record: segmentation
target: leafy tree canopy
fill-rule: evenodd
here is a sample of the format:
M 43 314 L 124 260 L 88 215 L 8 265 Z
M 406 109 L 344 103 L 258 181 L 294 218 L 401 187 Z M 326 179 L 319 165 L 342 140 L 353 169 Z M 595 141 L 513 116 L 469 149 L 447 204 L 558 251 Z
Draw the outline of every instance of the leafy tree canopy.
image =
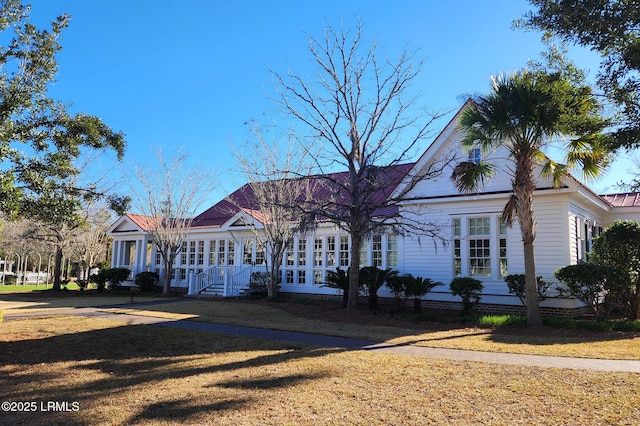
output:
M 536 10 L 527 14 L 519 24 L 551 33 L 564 41 L 581 45 L 596 51 L 602 56 L 601 67 L 598 76 L 598 83 L 604 93 L 618 111 L 617 129 L 611 133 L 609 143 L 611 148 L 640 148 L 640 9 L 636 1 L 622 0 L 529 0 Z
M 52 22 L 50 29 L 39 29 L 29 21 L 30 6 L 24 5 L 18 0 L 0 0 L 0 32 L 5 43 L 0 49 L 0 210 L 10 217 L 30 217 L 52 225 L 75 223 L 78 219 L 76 212 L 83 201 L 104 196 L 94 184 L 80 184 L 78 178 L 79 170 L 75 163 L 84 151 L 113 149 L 121 160 L 126 145 L 122 133 L 113 131 L 98 118 L 84 113 L 71 114 L 66 105 L 48 97 L 48 85 L 53 82 L 57 71 L 56 53 L 62 49 L 59 40 L 70 19 L 70 15 L 62 15 Z

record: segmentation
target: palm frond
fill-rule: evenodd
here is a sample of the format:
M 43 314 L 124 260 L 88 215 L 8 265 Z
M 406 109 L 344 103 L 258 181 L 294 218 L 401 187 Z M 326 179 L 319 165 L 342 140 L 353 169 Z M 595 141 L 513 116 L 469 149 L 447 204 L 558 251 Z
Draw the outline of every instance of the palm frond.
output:
M 495 172 L 495 165 L 482 161 L 478 163 L 468 162 L 461 162 L 455 166 L 450 178 L 454 181 L 456 187 L 460 192 L 467 193 L 477 192 L 478 189 L 483 186 L 486 180 L 494 176 Z
M 502 220 L 506 226 L 510 227 L 513 225 L 517 207 L 517 202 L 515 194 L 511 194 L 503 210 L 502 215 Z
M 569 171 L 569 167 L 565 164 L 558 163 L 546 157 L 546 161 L 543 165 L 541 173 L 543 176 L 552 178 L 552 183 L 554 188 L 559 188 L 562 183 L 562 179 L 568 175 Z

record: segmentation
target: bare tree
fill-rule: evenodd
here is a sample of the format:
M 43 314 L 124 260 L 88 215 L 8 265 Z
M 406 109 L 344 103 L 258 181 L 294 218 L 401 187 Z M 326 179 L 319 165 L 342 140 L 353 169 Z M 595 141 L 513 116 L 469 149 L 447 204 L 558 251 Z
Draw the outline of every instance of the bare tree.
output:
M 147 225 L 156 249 L 162 258 L 164 269 L 163 294 L 169 294 L 174 262 L 181 250 L 196 212 L 206 200 L 214 186 L 214 180 L 211 172 L 198 166 L 188 168 L 187 161 L 189 157 L 186 153 L 179 151 L 166 162 L 161 151 L 157 149 L 156 153 L 158 169 L 137 168 L 135 178 L 130 180 L 133 205 L 142 214 L 147 217 Z
M 36 266 L 41 267 L 42 259 L 46 259 L 51 250 L 50 246 L 40 237 L 43 230 L 42 225 L 29 219 L 24 219 L 19 221 L 0 220 L 2 224 L 0 236 L 0 251 L 6 263 L 5 264 L 2 272 L 10 270 L 9 266 L 14 262 L 14 270 L 18 276 L 21 272 L 26 272 L 30 264 L 32 270 L 36 270 Z M 5 282 L 5 277 L 3 276 L 2 282 Z
M 241 151 L 236 152 L 236 158 L 248 183 L 237 192 L 226 198 L 231 204 L 245 212 L 247 224 L 252 231 L 257 243 L 264 248 L 265 260 L 269 274 L 268 297 L 276 297 L 280 280 L 280 268 L 287 245 L 297 233 L 304 230 L 306 224 L 302 215 L 290 206 L 310 201 L 309 180 L 301 177 L 309 174 L 308 154 L 293 143 L 282 144 L 277 141 L 267 141 L 258 126 L 253 123 L 252 140 L 246 143 Z M 247 199 L 251 199 L 258 211 L 248 211 L 245 207 Z
M 418 75 L 421 66 L 413 67 L 413 53 L 404 51 L 395 61 L 385 58 L 380 61 L 375 42 L 367 48 L 363 41 L 362 27 L 360 23 L 354 32 L 327 28 L 321 40 L 309 36 L 309 48 L 317 70 L 313 81 L 308 81 L 299 75 L 291 73 L 284 75 L 273 72 L 278 88 L 277 104 L 306 130 L 301 133 L 301 142 L 304 146 L 323 145 L 324 154 L 316 157 L 316 166 L 323 173 L 313 181 L 331 195 L 320 199 L 314 198 L 302 206 L 304 213 L 331 221 L 349 234 L 351 241 L 350 278 L 348 308 L 354 308 L 357 302 L 358 274 L 360 264 L 359 249 L 366 237 L 375 232 L 402 232 L 408 229 L 435 236 L 440 233 L 436 223 L 424 223 L 399 214 L 399 208 L 408 192 L 418 182 L 441 174 L 450 159 L 431 162 L 419 171 L 414 170 L 408 162 L 417 154 L 419 143 L 430 135 L 429 126 L 438 116 L 417 109 L 416 98 L 408 94 L 411 84 Z M 336 168 L 343 169 L 345 173 L 325 173 Z M 398 194 L 396 190 L 402 180 L 405 190 Z
M 107 240 L 106 231 L 114 219 L 112 213 L 105 208 L 101 208 L 93 206 L 84 208 L 82 215 L 84 219 L 83 224 L 73 232 L 70 238 L 68 248 L 68 255 L 74 261 L 78 263 L 78 268 L 77 277 L 81 280 L 87 280 L 90 268 L 97 263 L 98 259 L 105 256 L 107 248 Z

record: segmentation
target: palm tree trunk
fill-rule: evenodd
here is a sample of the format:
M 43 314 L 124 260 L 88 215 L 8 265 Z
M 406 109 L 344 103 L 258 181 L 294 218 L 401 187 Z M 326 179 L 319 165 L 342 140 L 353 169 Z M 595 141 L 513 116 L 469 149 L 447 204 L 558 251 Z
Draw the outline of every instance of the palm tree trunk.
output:
M 542 326 L 542 321 L 540 313 L 535 263 L 534 246 L 533 241 L 524 243 L 525 282 L 527 315 L 527 325 L 531 327 L 538 327 Z
M 516 159 L 516 171 L 513 183 L 513 189 L 516 202 L 516 213 L 520 224 L 524 253 L 525 277 L 525 283 L 527 318 L 527 325 L 531 327 L 538 327 L 542 326 L 542 322 L 539 305 L 535 263 L 534 242 L 536 232 L 533 205 L 533 195 L 536 187 L 536 183 L 533 174 L 533 157 L 526 151 L 521 157 Z

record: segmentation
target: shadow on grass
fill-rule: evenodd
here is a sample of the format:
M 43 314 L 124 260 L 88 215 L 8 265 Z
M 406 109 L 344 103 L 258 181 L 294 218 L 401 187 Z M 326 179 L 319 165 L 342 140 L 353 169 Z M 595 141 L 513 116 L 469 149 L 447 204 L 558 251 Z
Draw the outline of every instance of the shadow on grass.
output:
M 129 423 L 149 419 L 169 419 L 177 421 L 187 421 L 194 416 L 225 410 L 239 410 L 247 404 L 261 402 L 254 400 L 252 394 L 242 395 L 232 389 L 258 389 L 268 392 L 325 377 L 331 373 L 324 371 L 316 371 L 291 375 L 284 366 L 290 362 L 323 356 L 342 351 L 338 349 L 324 349 L 282 342 L 144 325 L 134 325 L 57 335 L 50 337 L 0 342 L 0 369 L 2 377 L 0 392 L 3 401 L 79 401 L 81 410 L 67 413 L 8 413 L 7 424 L 88 424 L 101 421 L 99 413 L 104 407 L 105 401 L 122 405 L 127 411 L 115 423 Z M 63 320 L 51 317 L 44 319 L 34 319 L 34 331 L 46 327 L 46 322 Z M 157 396 L 147 400 L 139 395 L 141 386 Z M 270 376 L 260 377 L 259 372 L 265 369 L 271 370 Z M 184 396 L 195 393 L 193 399 Z
M 203 413 L 210 413 L 214 415 L 219 412 L 231 410 L 239 410 L 247 404 L 253 403 L 253 400 L 240 398 L 236 399 L 227 399 L 203 405 L 199 404 L 195 404 L 191 401 L 183 399 L 175 401 L 171 401 L 151 404 L 147 406 L 138 414 L 129 420 L 129 423 L 136 424 L 143 421 L 156 420 L 166 421 L 169 419 L 176 421 L 188 419 Z

